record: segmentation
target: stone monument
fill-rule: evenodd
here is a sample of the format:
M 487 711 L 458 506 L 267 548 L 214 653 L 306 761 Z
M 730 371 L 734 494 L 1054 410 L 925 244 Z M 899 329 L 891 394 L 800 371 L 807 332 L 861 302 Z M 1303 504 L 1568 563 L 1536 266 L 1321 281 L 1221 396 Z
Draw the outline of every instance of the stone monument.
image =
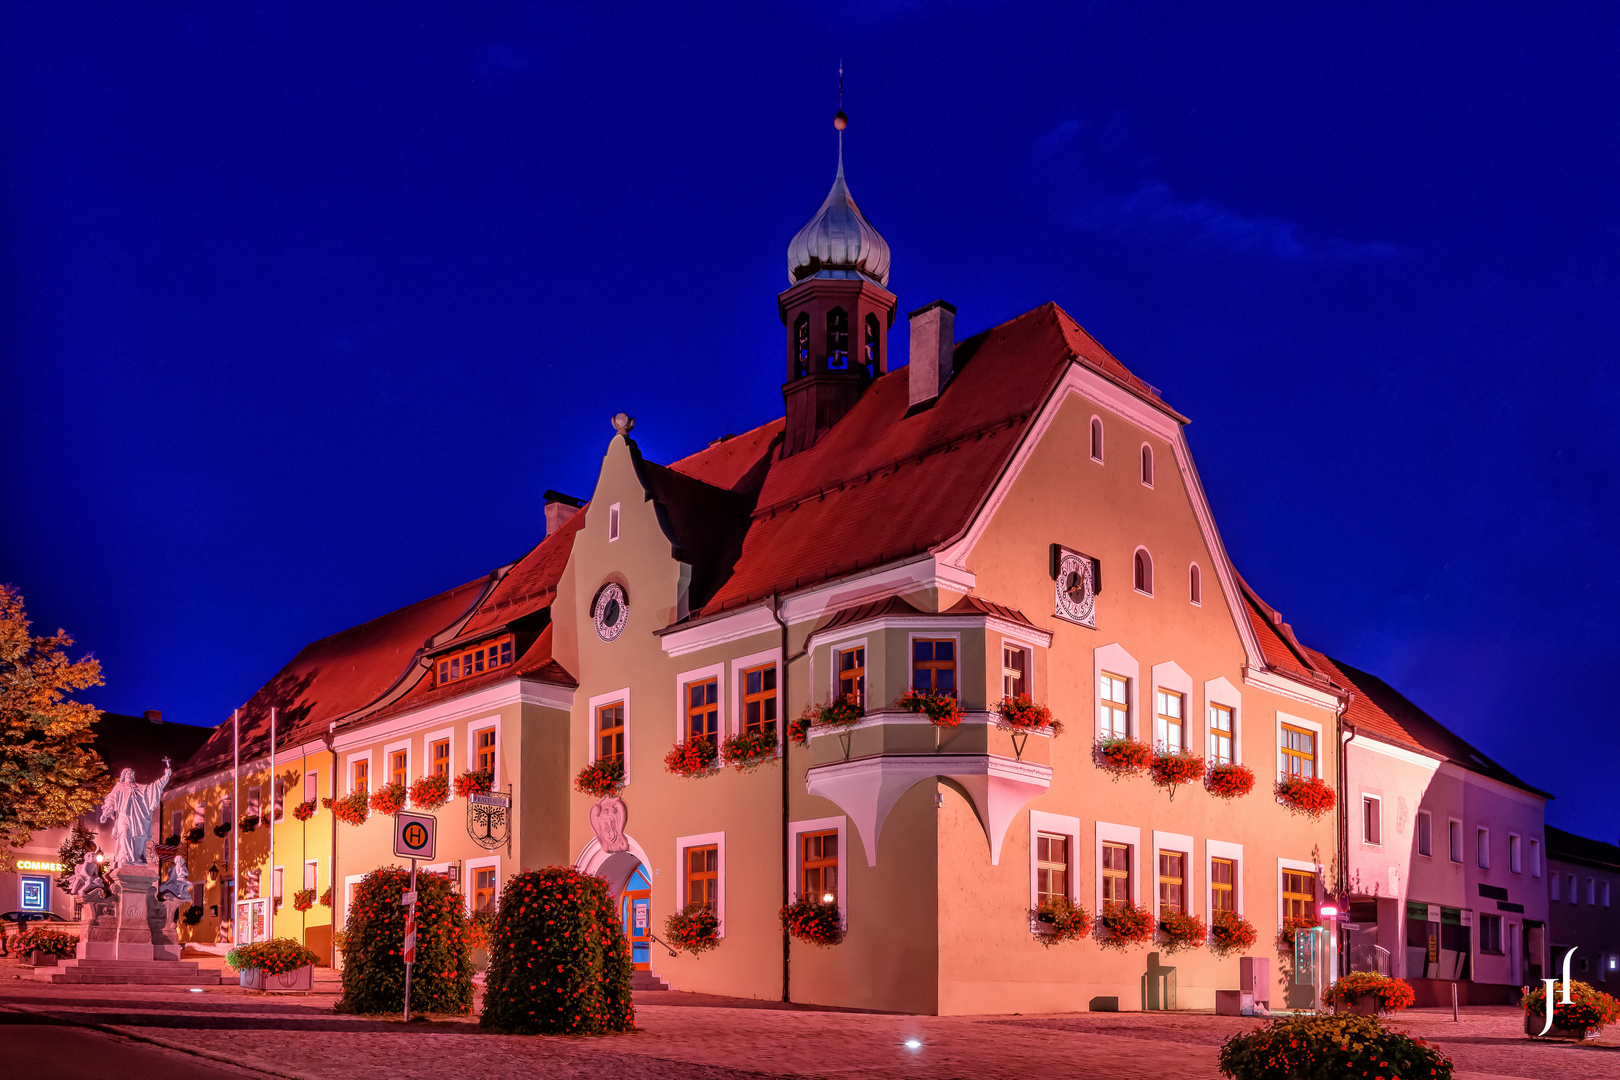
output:
M 133 770 L 126 767 L 102 804 L 100 821 L 111 822 L 110 894 L 98 874 L 83 869 L 94 856 L 88 856 L 72 879 L 83 908 L 77 957 L 82 960 L 179 960 L 181 951 L 174 920 L 175 910 L 189 902 L 158 890 L 158 869 L 151 855 L 153 820 L 163 792 L 173 773 L 168 758 L 161 778 L 146 784 L 136 783 Z

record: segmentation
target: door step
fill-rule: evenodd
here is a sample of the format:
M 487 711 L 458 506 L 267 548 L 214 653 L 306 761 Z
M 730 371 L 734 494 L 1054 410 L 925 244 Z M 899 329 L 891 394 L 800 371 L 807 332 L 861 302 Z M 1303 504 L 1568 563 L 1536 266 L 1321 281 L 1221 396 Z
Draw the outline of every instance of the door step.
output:
M 631 986 L 632 990 L 669 990 L 670 986 L 665 980 L 652 971 L 644 970 L 636 970 L 632 972 Z

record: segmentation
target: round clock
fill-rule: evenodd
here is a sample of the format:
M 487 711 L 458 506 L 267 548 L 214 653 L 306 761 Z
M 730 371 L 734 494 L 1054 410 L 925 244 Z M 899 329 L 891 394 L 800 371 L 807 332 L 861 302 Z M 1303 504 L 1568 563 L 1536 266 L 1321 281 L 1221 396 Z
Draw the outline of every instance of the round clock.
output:
M 628 602 L 624 587 L 611 581 L 599 590 L 592 604 L 592 616 L 596 631 L 603 641 L 611 642 L 617 639 L 626 627 L 628 619 Z
M 1094 626 L 1095 606 L 1094 568 L 1090 558 L 1071 552 L 1064 552 L 1060 561 L 1055 590 L 1055 615 L 1070 621 L 1090 627 Z

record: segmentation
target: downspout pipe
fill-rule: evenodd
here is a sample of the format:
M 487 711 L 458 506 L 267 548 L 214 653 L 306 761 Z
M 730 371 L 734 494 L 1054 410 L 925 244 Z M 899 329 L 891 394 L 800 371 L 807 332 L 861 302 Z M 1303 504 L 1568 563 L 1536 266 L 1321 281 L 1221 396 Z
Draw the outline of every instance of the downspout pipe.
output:
M 336 970 L 337 949 L 336 936 L 339 931 L 338 914 L 342 898 L 338 889 L 338 832 L 335 805 L 338 795 L 337 781 L 338 763 L 334 745 L 336 722 L 331 722 L 323 740 L 330 758 L 329 779 L 330 800 L 334 805 L 329 807 L 331 826 L 329 873 L 331 931 L 329 945 L 329 968 Z
M 1338 738 L 1337 779 L 1339 811 L 1338 819 L 1339 866 L 1336 885 L 1342 911 L 1348 892 L 1349 876 L 1348 859 L 1350 847 L 1349 840 L 1348 811 L 1349 805 L 1347 752 L 1350 742 L 1356 738 L 1358 732 L 1355 724 L 1345 719 L 1349 707 L 1354 698 L 1354 691 L 1347 691 L 1336 712 L 1336 722 Z
M 791 874 L 792 870 L 790 822 L 789 751 L 792 741 L 788 734 L 788 716 L 790 665 L 808 652 L 808 648 L 789 656 L 789 626 L 783 617 L 784 603 L 779 593 L 772 593 L 770 612 L 780 628 L 780 646 L 782 657 L 779 697 L 778 731 L 781 749 L 781 832 L 782 854 L 782 904 L 784 908 L 789 904 L 792 890 Z M 791 937 L 785 926 L 782 933 L 782 1002 L 791 1003 Z

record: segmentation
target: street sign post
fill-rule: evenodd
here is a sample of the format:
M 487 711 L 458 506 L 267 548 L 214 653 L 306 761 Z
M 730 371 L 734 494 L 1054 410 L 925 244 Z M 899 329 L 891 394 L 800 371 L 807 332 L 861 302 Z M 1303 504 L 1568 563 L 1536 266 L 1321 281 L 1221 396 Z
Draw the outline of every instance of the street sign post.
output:
M 401 905 L 407 907 L 402 952 L 406 972 L 404 995 L 404 1019 L 409 1021 L 413 966 L 416 946 L 417 860 L 432 861 L 436 854 L 436 818 L 430 815 L 401 812 L 395 815 L 394 855 L 410 860 L 410 880 L 408 889 L 401 896 Z

